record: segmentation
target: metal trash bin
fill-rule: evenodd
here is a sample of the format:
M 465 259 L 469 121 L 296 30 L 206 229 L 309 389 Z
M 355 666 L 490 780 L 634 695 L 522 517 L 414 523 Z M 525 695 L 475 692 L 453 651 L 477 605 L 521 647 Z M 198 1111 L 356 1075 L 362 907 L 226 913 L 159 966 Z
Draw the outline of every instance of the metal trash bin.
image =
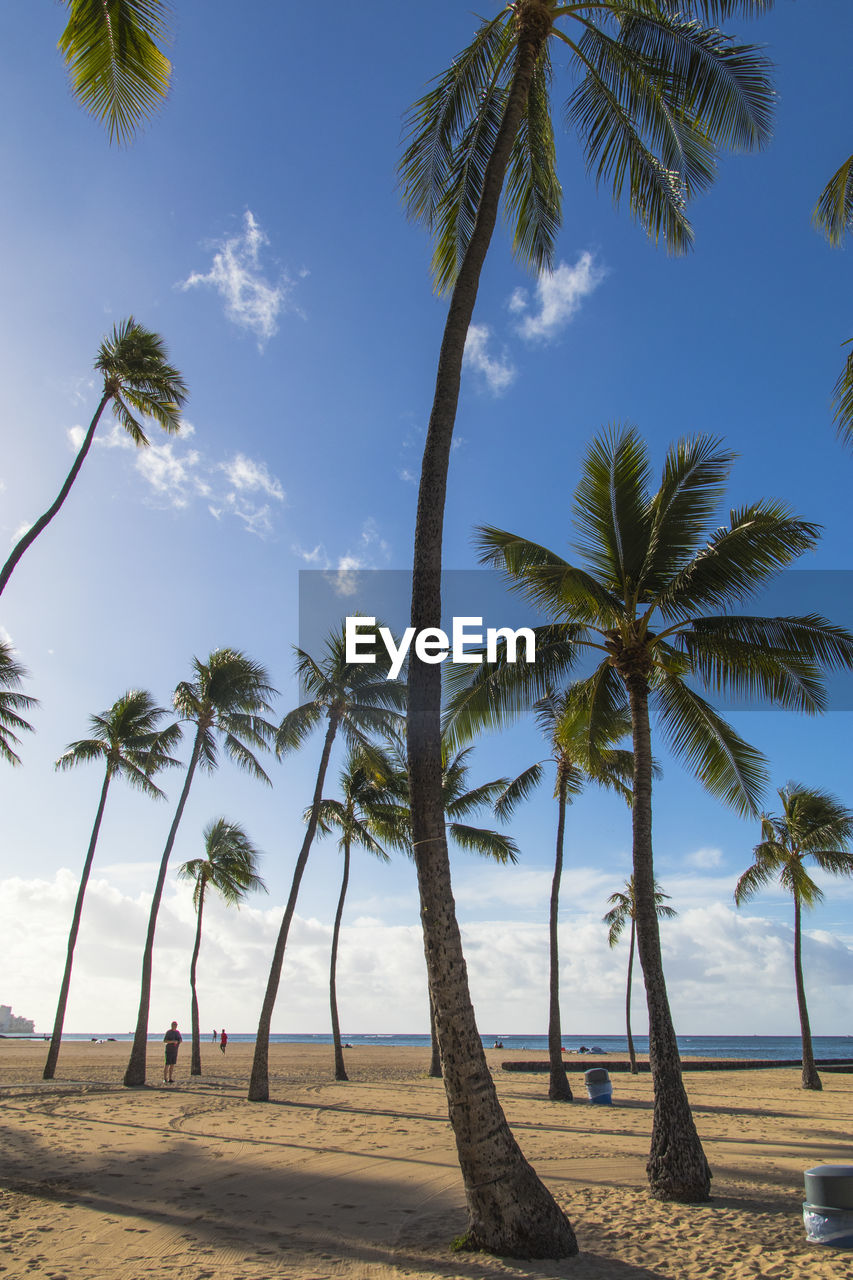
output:
M 612 1084 L 607 1070 L 599 1067 L 590 1069 L 584 1072 L 585 1083 L 589 1101 L 601 1105 L 612 1105 Z
M 803 1218 L 807 1239 L 811 1242 L 846 1248 L 853 1248 L 853 1165 L 821 1165 L 806 1171 L 804 1175 L 806 1200 L 803 1204 Z

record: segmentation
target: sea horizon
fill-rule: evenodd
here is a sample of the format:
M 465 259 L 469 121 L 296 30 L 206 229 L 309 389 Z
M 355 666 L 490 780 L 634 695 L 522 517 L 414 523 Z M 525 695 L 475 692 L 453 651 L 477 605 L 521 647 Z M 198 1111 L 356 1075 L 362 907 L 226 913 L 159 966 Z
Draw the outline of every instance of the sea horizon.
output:
M 682 1057 L 790 1059 L 800 1057 L 802 1039 L 797 1035 L 681 1035 L 676 1038 Z M 429 1047 L 429 1033 L 350 1033 L 342 1033 L 343 1043 L 354 1050 L 360 1047 Z M 562 1043 L 567 1053 L 598 1052 L 606 1054 L 628 1054 L 626 1035 L 606 1035 L 598 1033 L 563 1034 Z M 513 1034 L 496 1032 L 480 1034 L 485 1048 L 498 1046 L 508 1050 L 548 1051 L 548 1039 L 546 1034 Z M 815 1057 L 821 1059 L 853 1058 L 853 1035 L 812 1036 Z M 303 1044 L 332 1045 L 333 1038 L 330 1032 L 318 1033 L 270 1033 L 270 1044 Z M 132 1042 L 134 1033 L 102 1032 L 68 1032 L 61 1038 L 66 1042 Z M 228 1041 L 234 1044 L 255 1042 L 256 1032 L 228 1032 Z M 49 1040 L 49 1033 L 10 1033 L 5 1038 L 33 1041 Z M 634 1035 L 635 1050 L 641 1055 L 648 1052 L 648 1036 Z M 148 1042 L 159 1043 L 162 1039 L 162 1032 L 150 1032 Z M 212 1044 L 212 1031 L 201 1034 L 202 1044 Z M 182 1032 L 185 1042 L 191 1038 L 191 1031 Z

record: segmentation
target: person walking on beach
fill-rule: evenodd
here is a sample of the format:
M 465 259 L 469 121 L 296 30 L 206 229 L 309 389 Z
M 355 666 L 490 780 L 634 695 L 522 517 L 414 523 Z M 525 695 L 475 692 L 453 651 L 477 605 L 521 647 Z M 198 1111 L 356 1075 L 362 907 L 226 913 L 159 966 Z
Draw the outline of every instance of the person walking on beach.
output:
M 214 1029 L 212 1035 L 212 1042 L 217 1044 L 218 1040 L 218 1033 L 216 1029 Z
M 174 1083 L 174 1070 L 177 1060 L 179 1046 L 183 1039 L 177 1028 L 177 1022 L 173 1021 L 170 1028 L 164 1035 L 165 1054 L 164 1083 L 169 1084 Z
M 220 1034 L 220 1049 L 223 1054 L 225 1053 L 227 1043 L 228 1039 L 227 1033 L 223 1027 L 223 1029 Z

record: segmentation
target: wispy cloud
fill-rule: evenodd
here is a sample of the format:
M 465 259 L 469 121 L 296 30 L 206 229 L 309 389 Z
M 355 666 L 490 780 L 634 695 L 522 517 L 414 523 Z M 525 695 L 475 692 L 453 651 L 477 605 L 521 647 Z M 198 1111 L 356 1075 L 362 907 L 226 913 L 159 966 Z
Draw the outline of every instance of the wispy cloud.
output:
M 377 522 L 372 516 L 364 521 L 358 538 L 346 551 L 335 560 L 328 552 L 324 544 L 320 543 L 309 551 L 297 544 L 292 551 L 310 567 L 324 570 L 333 588 L 338 595 L 345 597 L 354 595 L 358 588 L 359 571 L 375 569 L 389 562 L 391 551 L 390 544 L 381 536 Z
M 573 267 L 563 262 L 552 272 L 540 275 L 535 288 L 535 311 L 530 310 L 528 291 L 522 288 L 516 289 L 509 300 L 509 309 L 513 314 L 523 316 L 517 330 L 523 338 L 531 340 L 552 338 L 573 319 L 584 299 L 594 291 L 605 277 L 606 271 L 595 263 L 592 254 L 587 251 L 581 254 Z
M 509 387 L 515 379 L 516 371 L 514 367 L 505 356 L 498 358 L 490 355 L 488 349 L 491 333 L 489 327 L 485 325 L 470 324 L 467 335 L 463 363 L 483 376 L 490 391 L 497 396 L 502 395 Z
M 251 212 L 247 210 L 244 216 L 242 233 L 213 245 L 215 250 L 211 267 L 206 273 L 195 272 L 178 285 L 183 291 L 200 285 L 212 287 L 219 293 L 225 304 L 225 315 L 235 324 L 254 333 L 258 339 L 259 350 L 278 330 L 277 319 L 283 310 L 299 311 L 291 300 L 295 282 L 282 270 L 273 280 L 267 276 L 261 263 L 261 251 L 270 241 Z

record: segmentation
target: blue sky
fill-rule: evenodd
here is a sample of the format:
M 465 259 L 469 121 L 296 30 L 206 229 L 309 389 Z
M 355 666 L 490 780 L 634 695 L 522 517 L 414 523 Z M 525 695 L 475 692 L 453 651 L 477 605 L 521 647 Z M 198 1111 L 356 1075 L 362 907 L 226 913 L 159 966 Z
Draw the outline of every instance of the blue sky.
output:
M 445 0 L 418 13 L 386 3 L 333 7 L 323 34 L 310 7 L 264 5 L 263 23 L 233 24 L 233 5 L 181 1 L 175 25 L 175 84 L 167 107 L 130 149 L 116 150 L 70 98 L 56 46 L 63 11 L 52 4 L 7 7 L 1 16 L 4 297 L 0 336 L 2 418 L 7 427 L 0 473 L 0 541 L 6 546 L 53 498 L 98 398 L 91 364 L 103 335 L 129 314 L 163 335 L 191 390 L 183 434 L 135 452 L 105 422 L 65 509 L 19 565 L 2 600 L 0 622 L 33 675 L 27 689 L 42 701 L 20 770 L 3 772 L 1 900 L 28 933 L 4 930 L 1 1001 L 49 1026 L 71 905 L 101 781 L 96 770 L 54 776 L 51 761 L 129 686 L 149 687 L 164 705 L 193 658 L 225 644 L 242 647 L 269 667 L 286 711 L 297 695 L 291 676 L 299 570 L 405 569 L 410 560 L 417 476 L 445 304 L 430 293 L 428 239 L 402 215 L 395 176 L 404 111 L 474 30 L 469 12 Z M 740 30 L 769 49 L 779 95 L 775 139 L 763 155 L 723 157 L 716 186 L 692 208 L 696 251 L 673 260 L 587 179 L 576 139 L 557 128 L 565 213 L 553 279 L 538 282 L 519 271 L 499 233 L 484 273 L 462 393 L 448 497 L 445 564 L 473 568 L 472 527 L 489 522 L 566 550 L 577 465 L 591 434 L 610 421 L 635 421 L 659 461 L 672 438 L 701 431 L 722 435 L 737 452 L 730 502 L 776 496 L 826 527 L 820 549 L 803 568 L 849 569 L 851 456 L 835 441 L 828 400 L 851 332 L 850 249 L 832 252 L 809 224 L 822 185 L 850 150 L 848 53 L 853 21 L 847 0 L 779 1 L 774 15 Z M 682 1032 L 796 1031 L 788 905 L 770 893 L 736 916 L 730 894 L 758 832 L 726 812 L 667 757 L 654 812 L 657 874 L 682 915 L 664 937 L 677 1025 Z M 222 813 L 242 822 L 264 852 L 270 895 L 237 914 L 212 911 L 202 961 L 203 1019 L 253 1031 L 319 751 L 319 740 L 273 770 L 269 792 L 228 766 L 194 785 L 172 864 L 198 855 L 203 824 Z M 523 861 L 510 871 L 456 857 L 454 881 L 482 1029 L 535 1032 L 546 1026 L 545 929 L 554 819 L 547 787 L 513 824 Z M 133 1023 L 146 908 L 171 809 L 113 789 L 81 935 L 67 1028 L 125 1030 Z M 628 815 L 616 801 L 590 793 L 572 811 L 563 902 L 564 1028 L 619 1032 L 624 954 L 608 952 L 599 916 L 630 868 Z M 355 873 L 341 958 L 341 1017 L 350 1030 L 426 1030 L 427 1016 L 413 868 L 399 859 L 389 868 L 362 864 Z M 339 857 L 330 841 L 311 854 L 273 1028 L 322 1032 L 328 1025 L 324 986 Z M 738 714 L 740 731 L 769 755 L 774 786 L 794 777 L 849 797 L 848 711 L 812 722 L 776 713 Z M 831 885 L 809 924 L 807 975 L 817 1033 L 849 1030 L 853 1008 L 853 885 Z M 159 935 L 151 1026 L 187 1016 L 191 915 L 187 891 L 169 881 Z M 473 780 L 509 773 L 543 754 L 534 730 L 524 725 L 477 750 Z M 569 91 L 557 67 L 555 102 Z

